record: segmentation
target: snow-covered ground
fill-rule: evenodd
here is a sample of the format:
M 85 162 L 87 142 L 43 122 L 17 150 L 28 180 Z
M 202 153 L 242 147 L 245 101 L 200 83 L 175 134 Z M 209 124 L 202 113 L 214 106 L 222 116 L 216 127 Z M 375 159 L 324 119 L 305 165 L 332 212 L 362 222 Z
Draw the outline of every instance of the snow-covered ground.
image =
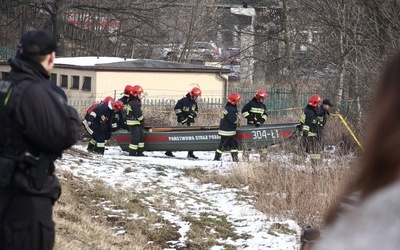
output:
M 217 171 L 222 174 L 226 173 L 231 169 L 248 163 L 237 163 L 231 162 L 229 154 L 224 154 L 221 162 L 212 161 L 214 157 L 214 152 L 194 152 L 200 160 L 192 160 L 186 159 L 187 152 L 174 152 L 177 158 L 167 158 L 163 152 L 145 152 L 148 157 L 129 157 L 127 153 L 122 151 L 118 146 L 107 148 L 104 156 L 94 155 L 78 155 L 70 150 L 63 154 L 63 158 L 57 161 L 57 168 L 70 172 L 87 180 L 100 179 L 116 188 L 133 189 L 137 192 L 147 191 L 151 189 L 157 190 L 156 194 L 160 197 L 147 197 L 145 201 L 151 211 L 159 214 L 165 219 L 176 225 L 181 236 L 178 242 L 170 243 L 176 246 L 183 246 L 187 240 L 187 233 L 192 225 L 182 219 L 187 213 L 192 217 L 200 217 L 200 213 L 207 213 L 225 217 L 229 222 L 233 224 L 237 233 L 252 236 L 235 239 L 218 239 L 221 244 L 225 243 L 237 246 L 237 249 L 274 249 L 279 250 L 299 248 L 299 241 L 300 228 L 293 220 L 281 220 L 273 218 L 255 209 L 251 203 L 252 197 L 245 199 L 238 199 L 237 195 L 241 190 L 223 188 L 216 184 L 203 184 L 192 177 L 185 177 L 183 170 L 193 168 L 209 171 Z M 158 211 L 152 205 L 152 200 L 173 196 L 178 207 L 175 212 L 167 211 Z M 295 233 L 285 234 L 277 232 L 273 235 L 268 233 L 269 228 L 276 223 L 282 224 Z M 73 149 L 86 151 L 85 146 L 77 145 Z M 163 167 L 163 175 L 159 174 L 159 167 Z M 210 249 L 222 249 L 219 245 Z M 158 190 L 164 190 L 161 194 Z M 119 233 L 124 233 L 122 229 Z

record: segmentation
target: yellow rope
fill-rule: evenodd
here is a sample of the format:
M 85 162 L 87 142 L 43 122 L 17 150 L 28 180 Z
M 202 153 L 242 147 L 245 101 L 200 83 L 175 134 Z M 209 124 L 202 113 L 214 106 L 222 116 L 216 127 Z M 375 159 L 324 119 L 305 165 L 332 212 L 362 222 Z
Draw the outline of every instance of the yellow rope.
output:
M 361 149 L 365 149 L 363 147 L 353 132 L 350 128 L 347 123 L 344 119 L 341 114 L 332 114 L 332 116 L 334 116 L 339 117 L 339 118 L 349 132 L 355 141 L 359 146 Z

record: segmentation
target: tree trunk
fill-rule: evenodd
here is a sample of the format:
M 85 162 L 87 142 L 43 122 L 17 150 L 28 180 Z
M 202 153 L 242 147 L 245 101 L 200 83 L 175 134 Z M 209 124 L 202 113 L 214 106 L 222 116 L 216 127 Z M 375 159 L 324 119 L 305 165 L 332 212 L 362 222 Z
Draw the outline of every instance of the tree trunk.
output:
M 283 16 L 283 20 L 284 38 L 283 38 L 285 46 L 285 57 L 287 64 L 289 80 L 289 82 L 291 89 L 293 99 L 295 107 L 296 106 L 300 106 L 300 101 L 299 101 L 297 80 L 295 75 L 296 73 L 296 69 L 294 63 L 292 52 L 292 42 L 290 36 L 289 10 L 289 8 L 287 4 L 287 0 L 283 0 L 282 2 L 283 6 L 282 12 Z

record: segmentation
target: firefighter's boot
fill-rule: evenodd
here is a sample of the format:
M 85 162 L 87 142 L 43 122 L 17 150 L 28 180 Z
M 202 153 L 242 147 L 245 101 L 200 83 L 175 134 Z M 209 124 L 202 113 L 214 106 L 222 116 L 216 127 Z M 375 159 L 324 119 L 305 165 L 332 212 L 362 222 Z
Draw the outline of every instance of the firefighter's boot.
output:
M 221 159 L 221 153 L 217 152 L 215 154 L 214 161 L 220 161 Z
M 99 154 L 104 155 L 105 148 L 104 147 L 100 147 L 96 146 L 95 145 L 94 150 L 93 152 Z
M 165 155 L 171 157 L 175 157 L 175 155 L 171 152 L 173 151 L 167 151 L 166 150 Z
M 143 154 L 144 150 L 144 148 L 139 148 L 137 152 L 137 156 L 141 157 L 145 157 L 147 155 Z
M 187 157 L 188 158 L 194 159 L 198 159 L 198 157 L 193 154 L 193 151 L 189 151 Z
M 90 141 L 87 147 L 88 152 L 94 152 L 95 144 L 94 144 Z
M 129 148 L 128 153 L 129 151 L 129 156 L 138 156 L 138 150 L 134 150 Z
M 231 155 L 233 163 L 234 162 L 239 162 L 238 153 L 239 152 L 232 152 Z

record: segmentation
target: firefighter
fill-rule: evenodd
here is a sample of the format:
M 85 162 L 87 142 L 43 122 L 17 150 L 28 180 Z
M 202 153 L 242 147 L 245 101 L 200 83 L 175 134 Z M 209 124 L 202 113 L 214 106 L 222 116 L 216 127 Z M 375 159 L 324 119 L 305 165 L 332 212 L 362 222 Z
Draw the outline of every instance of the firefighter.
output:
M 143 92 L 142 86 L 136 85 L 132 87 L 132 88 L 129 94 L 128 102 L 125 109 L 127 116 L 126 121 L 127 127 L 131 134 L 131 141 L 129 145 L 129 156 L 146 156 L 143 154 L 144 148 L 144 141 L 145 137 L 144 132 L 144 119 L 143 114 L 141 108 L 142 105 L 141 100 L 141 95 Z
M 200 88 L 196 87 L 194 87 L 191 91 L 186 94 L 186 96 L 179 100 L 176 104 L 174 108 L 175 113 L 177 117 L 177 119 L 178 125 L 189 126 L 191 126 L 191 124 L 195 123 L 195 118 L 196 118 L 198 114 L 198 110 L 197 99 L 201 96 L 201 92 Z M 187 158 L 198 159 L 198 157 L 194 155 L 193 151 L 188 151 L 188 153 Z M 167 151 L 166 150 L 165 155 L 172 157 L 174 157 L 172 151 Z
M 232 158 L 232 161 L 237 162 L 239 161 L 238 156 L 238 142 L 235 136 L 237 127 L 239 122 L 237 105 L 242 99 L 239 93 L 234 92 L 229 95 L 227 103 L 222 113 L 218 133 L 221 137 L 220 143 L 216 151 L 214 161 L 219 161 L 221 158 L 223 150 L 230 149 L 231 154 Z
M 39 30 L 32 30 L 22 36 L 18 45 L 17 55 L 9 60 L 11 71 L 0 82 L 0 210 L 0 249 L 34 249 L 49 250 L 54 248 L 55 230 L 52 214 L 54 205 L 61 193 L 61 188 L 58 178 L 54 175 L 55 167 L 54 161 L 62 156 L 62 152 L 76 143 L 79 138 L 80 122 L 77 111 L 66 104 L 65 93 L 50 82 L 50 73 L 53 69 L 57 46 L 57 41 L 51 32 Z
M 258 90 L 253 98 L 244 106 L 242 110 L 242 114 L 247 120 L 247 124 L 252 125 L 256 125 L 254 126 L 258 127 L 262 124 L 264 124 L 268 116 L 264 102 L 263 104 L 264 101 L 267 97 L 267 93 L 263 90 Z
M 300 130 L 301 140 L 302 147 L 304 148 L 306 153 L 313 154 L 320 154 L 320 148 L 318 140 L 318 119 L 317 110 L 319 105 L 322 100 L 320 96 L 315 94 L 310 97 L 302 115 L 301 114 L 300 122 L 301 126 Z
M 92 111 L 96 108 L 100 105 L 100 104 L 105 103 L 107 106 L 109 102 L 114 101 L 114 99 L 110 96 L 108 96 L 98 103 L 93 104 L 91 107 L 89 107 L 82 122 L 82 124 L 87 132 L 91 137 L 87 149 L 90 152 L 94 152 L 94 149 L 96 145 L 96 141 L 93 138 L 93 131 L 90 127 L 88 123 L 89 116 L 91 116 Z
M 95 108 L 91 112 L 89 116 L 85 119 L 88 126 L 89 127 L 85 127 L 89 133 L 92 137 L 92 139 L 88 145 L 88 151 L 100 154 L 104 154 L 105 148 L 105 144 L 106 140 L 110 138 L 112 129 L 116 129 L 117 125 L 115 119 L 115 113 L 123 109 L 124 105 L 119 101 L 109 101 L 108 103 L 102 102 Z

